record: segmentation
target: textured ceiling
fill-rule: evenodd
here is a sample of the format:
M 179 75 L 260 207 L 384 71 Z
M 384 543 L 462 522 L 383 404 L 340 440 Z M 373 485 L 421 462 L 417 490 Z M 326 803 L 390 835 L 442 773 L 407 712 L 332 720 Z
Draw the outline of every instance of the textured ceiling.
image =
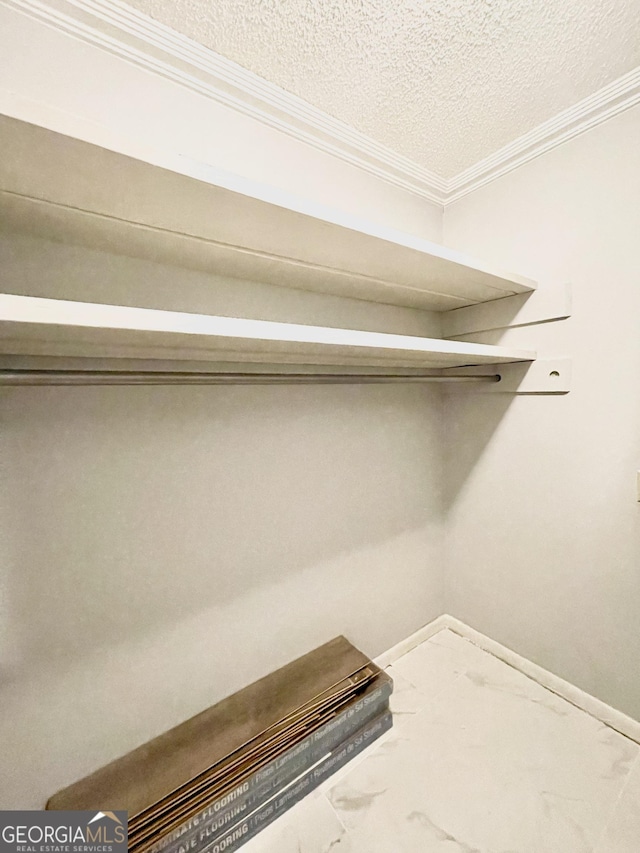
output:
M 445 178 L 453 176 L 640 64 L 640 8 L 638 0 L 314 0 L 130 0 L 130 5 L 292 93 Z

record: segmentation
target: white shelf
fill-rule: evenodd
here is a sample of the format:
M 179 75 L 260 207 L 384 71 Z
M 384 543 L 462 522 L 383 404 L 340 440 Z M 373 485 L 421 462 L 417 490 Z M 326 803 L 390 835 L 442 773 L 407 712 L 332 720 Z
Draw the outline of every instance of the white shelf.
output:
M 142 148 L 133 141 L 110 140 L 110 149 L 4 116 L 0 120 L 0 218 L 6 226 L 50 238 L 235 277 L 399 305 L 442 311 L 485 302 L 534 289 L 536 282 L 489 267 L 437 245 L 283 193 L 275 189 L 217 171 L 211 167 L 159 149 Z
M 537 357 L 532 351 L 409 336 L 149 309 L 2 294 L 0 298 L 0 353 L 12 355 L 182 359 L 304 365 L 356 365 L 376 367 L 409 367 L 436 368 L 532 361 Z

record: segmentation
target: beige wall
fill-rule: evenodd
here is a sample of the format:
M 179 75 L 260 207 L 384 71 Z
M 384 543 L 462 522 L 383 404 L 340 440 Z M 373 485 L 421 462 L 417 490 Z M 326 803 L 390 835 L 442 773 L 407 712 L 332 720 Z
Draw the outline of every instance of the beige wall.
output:
M 0 389 L 1 526 L 0 715 L 0 807 L 40 808 L 51 793 L 304 652 L 341 633 L 373 657 L 443 612 L 442 557 L 440 398 L 438 388 L 407 386 L 293 387 L 51 388 Z M 438 320 L 429 313 L 227 279 L 5 233 L 0 239 L 3 288 L 11 292 L 329 324 L 437 335 Z
M 632 716 L 640 720 L 640 630 L 640 504 L 636 502 L 636 472 L 640 467 L 640 283 L 638 274 L 640 237 L 640 108 L 632 109 L 446 208 L 445 243 L 551 282 L 573 281 L 574 316 L 567 321 L 484 336 L 486 341 L 536 347 L 541 355 L 573 357 L 573 388 L 567 397 L 519 397 L 496 406 L 496 396 L 451 394 L 448 405 L 447 486 L 449 559 L 444 596 L 448 612 Z
M 1 389 L 0 394 L 0 449 L 3 483 L 0 499 L 0 753 L 0 807 L 38 808 L 58 789 L 340 632 L 373 657 L 442 612 L 440 395 L 433 387 L 346 387 Z M 0 11 L 0 108 L 12 106 L 23 119 L 135 153 L 135 147 L 158 146 L 374 221 L 434 240 L 441 239 L 442 209 L 215 102 L 4 7 Z M 13 236 L 0 240 L 4 291 L 419 334 L 438 334 L 437 319 L 426 313 L 225 279 Z
M 456 392 L 448 397 L 443 421 L 438 389 L 407 387 L 4 389 L 0 392 L 1 525 L 0 540 L 0 746 L 0 807 L 38 808 L 59 788 L 339 632 L 375 656 L 445 610 L 635 717 L 640 717 L 640 683 L 635 676 L 640 652 L 640 508 L 635 499 L 635 472 L 640 466 L 638 223 L 640 111 L 622 115 L 450 206 L 445 217 L 447 244 L 536 277 L 574 281 L 575 308 L 572 320 L 485 337 L 574 358 L 574 386 L 568 397 L 506 397 Z M 235 112 L 5 8 L 1 10 L 3 84 L 29 116 L 66 132 L 103 133 L 169 149 L 438 242 L 443 234 L 441 209 Z M 235 281 L 12 236 L 1 240 L 3 290 L 421 334 L 438 334 L 437 320 L 431 314 Z M 443 530 L 448 536 L 447 572 L 443 574 Z
M 434 421 L 438 405 L 433 393 L 406 387 L 364 387 L 25 389 L 4 389 L 0 395 L 2 412 L 2 684 L 0 801 L 3 807 L 40 808 L 50 793 L 332 637 L 342 633 L 373 657 L 443 612 L 441 581 L 440 457 Z

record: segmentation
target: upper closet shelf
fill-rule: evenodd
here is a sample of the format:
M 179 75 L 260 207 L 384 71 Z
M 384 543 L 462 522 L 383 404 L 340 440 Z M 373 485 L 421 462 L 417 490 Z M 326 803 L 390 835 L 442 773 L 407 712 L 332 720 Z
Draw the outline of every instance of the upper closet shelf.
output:
M 0 353 L 14 355 L 149 358 L 311 365 L 356 365 L 372 367 L 442 368 L 535 360 L 534 351 L 392 334 L 195 314 L 151 309 L 2 294 L 0 298 Z
M 109 149 L 2 115 L 0 122 L 0 218 L 8 226 L 49 238 L 233 277 L 398 305 L 444 311 L 534 290 L 534 281 L 481 265 L 457 252 L 415 237 L 217 170 L 169 152 L 111 140 Z

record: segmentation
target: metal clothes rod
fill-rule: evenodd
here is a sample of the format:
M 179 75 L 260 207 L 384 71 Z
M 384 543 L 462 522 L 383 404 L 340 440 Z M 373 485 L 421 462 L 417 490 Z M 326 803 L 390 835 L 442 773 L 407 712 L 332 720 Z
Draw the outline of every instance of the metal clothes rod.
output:
M 283 385 L 306 384 L 380 384 L 403 383 L 418 384 L 435 382 L 460 383 L 483 383 L 500 381 L 500 376 L 496 374 L 479 376 L 472 375 L 441 376 L 406 374 L 350 374 L 328 373 L 317 374 L 283 373 L 231 373 L 186 371 L 180 372 L 93 370 L 0 369 L 0 385 L 9 386 L 128 385 Z

